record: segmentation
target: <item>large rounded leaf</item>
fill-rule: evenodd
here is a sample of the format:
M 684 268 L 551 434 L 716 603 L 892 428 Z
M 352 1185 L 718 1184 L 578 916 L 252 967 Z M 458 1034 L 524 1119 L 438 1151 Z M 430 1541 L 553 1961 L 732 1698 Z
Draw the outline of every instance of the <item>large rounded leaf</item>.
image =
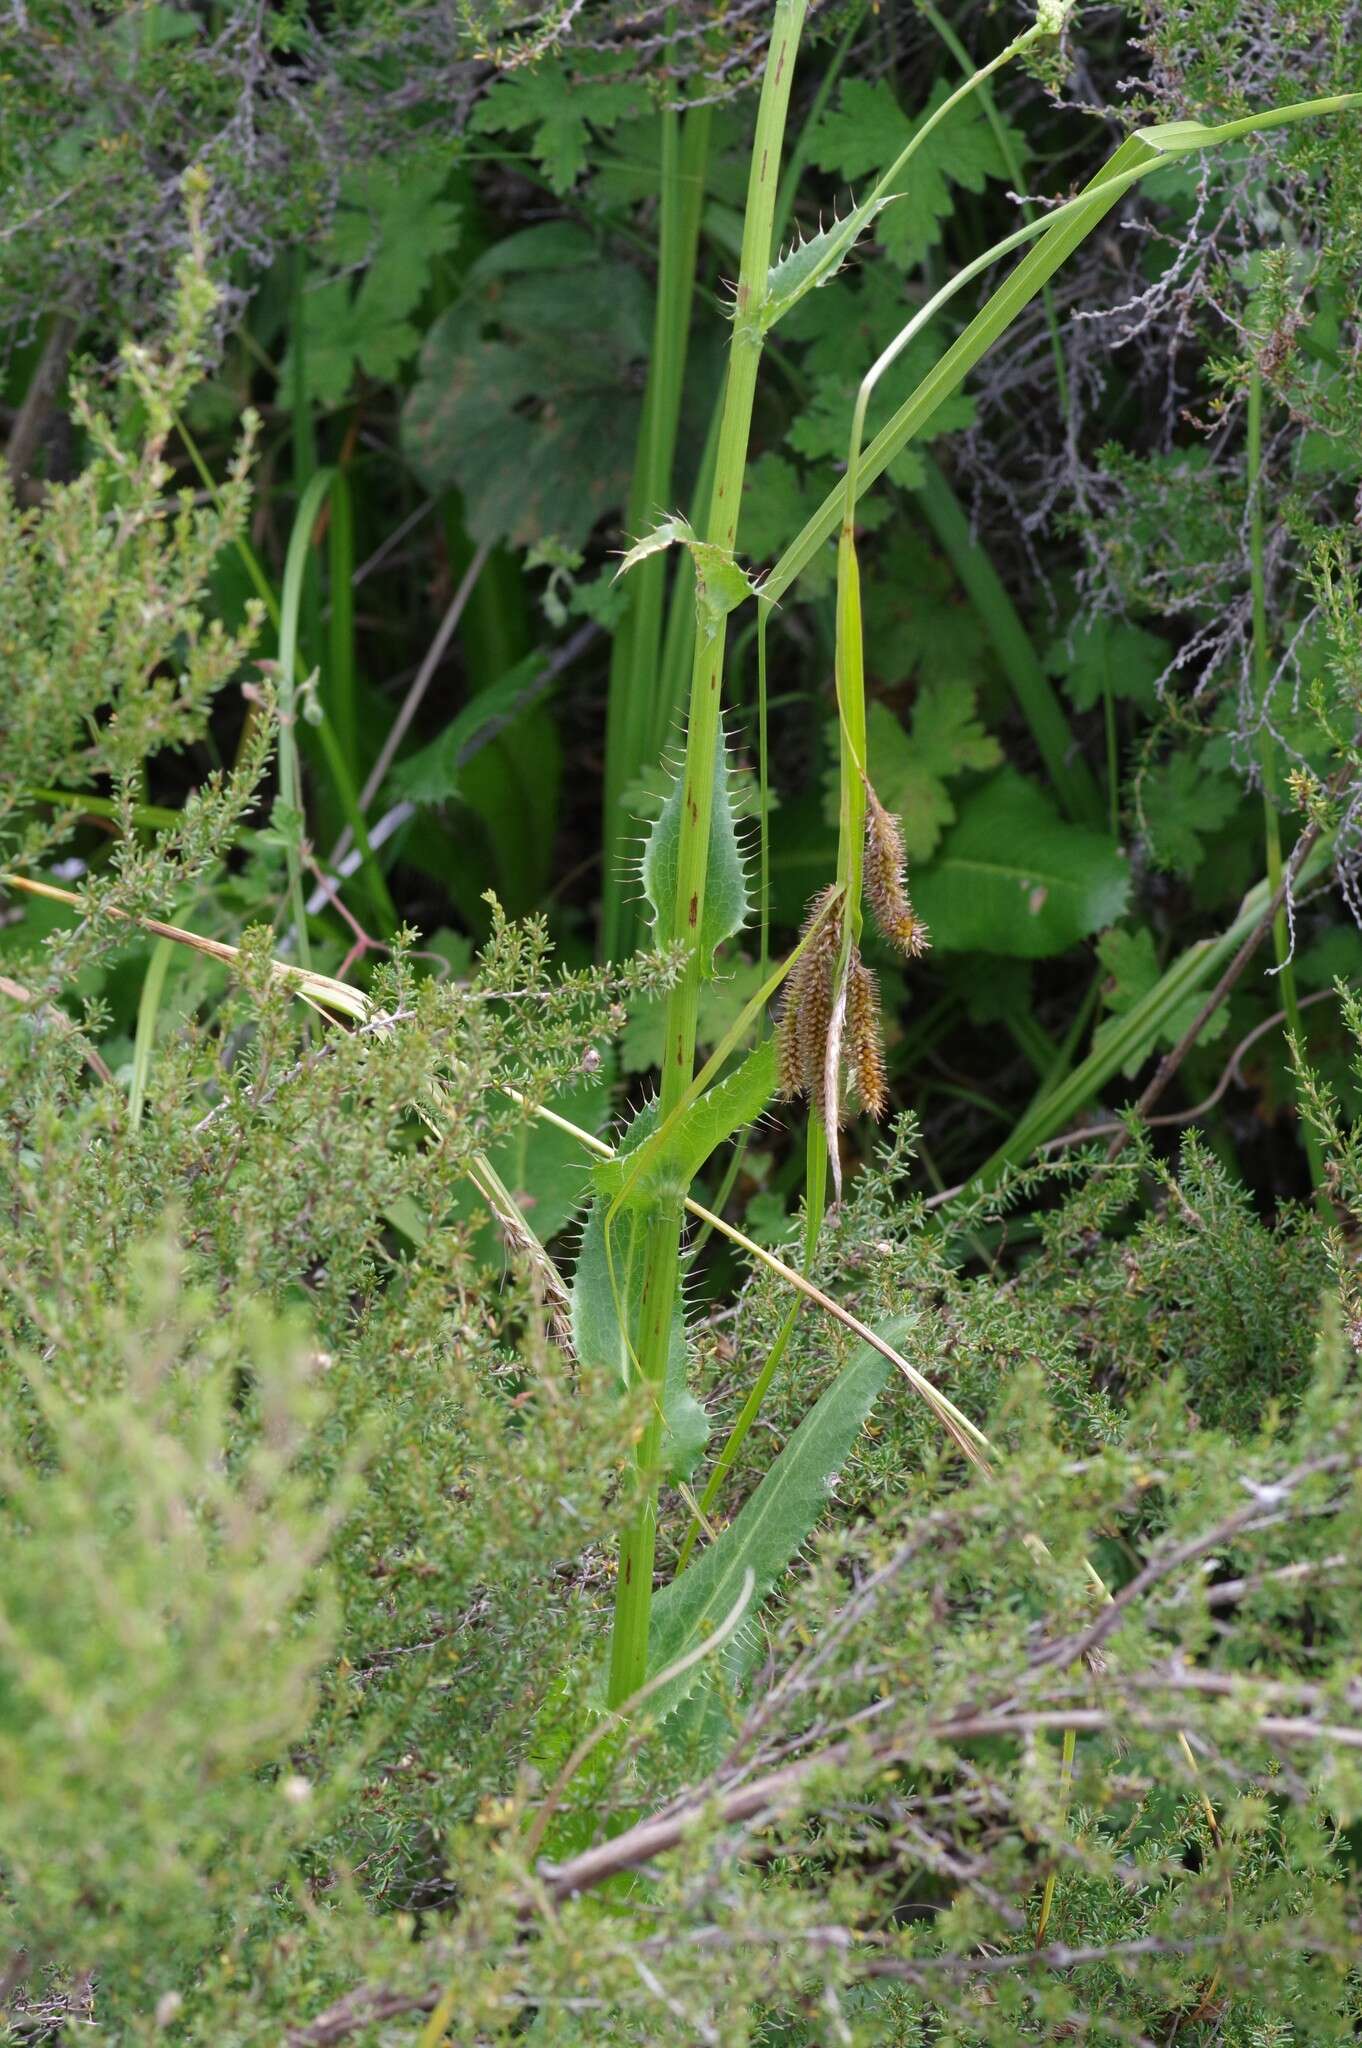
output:
M 1011 769 L 1005 769 L 961 803 L 958 821 L 946 836 L 936 859 L 912 879 L 912 896 L 938 950 L 970 950 L 1032 958 L 1059 953 L 1122 916 L 1129 890 L 1129 864 L 1108 835 L 1064 821 L 1039 787 Z
M 624 503 L 637 433 L 650 326 L 648 291 L 637 270 L 599 259 L 588 236 L 552 223 L 553 233 L 531 230 L 499 245 L 471 271 L 463 295 L 433 325 L 421 353 L 418 377 L 402 414 L 402 446 L 422 481 L 434 492 L 456 485 L 463 496 L 467 526 L 474 539 L 526 546 L 550 537 L 579 546 L 599 519 Z

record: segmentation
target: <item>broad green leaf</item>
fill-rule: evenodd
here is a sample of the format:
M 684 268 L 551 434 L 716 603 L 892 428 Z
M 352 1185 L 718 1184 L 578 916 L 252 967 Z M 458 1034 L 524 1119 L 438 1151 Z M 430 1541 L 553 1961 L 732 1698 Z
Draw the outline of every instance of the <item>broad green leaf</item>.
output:
M 394 789 L 414 802 L 427 805 L 447 801 L 460 795 L 461 770 L 475 755 L 543 697 L 548 686 L 547 664 L 541 652 L 535 652 L 514 666 L 507 674 L 474 696 L 431 743 L 395 767 L 391 779 Z
M 705 899 L 700 921 L 701 952 L 707 964 L 718 946 L 741 929 L 749 913 L 745 868 L 737 837 L 724 747 L 716 750 Z M 641 865 L 644 893 L 653 912 L 653 930 L 659 946 L 669 945 L 685 935 L 678 929 L 676 897 L 684 786 L 684 778 L 678 776 L 649 832 Z
M 941 237 L 943 225 L 953 210 L 952 184 L 978 194 L 988 179 L 1010 176 L 1005 154 L 978 100 L 961 103 L 923 142 L 905 169 L 902 193 L 887 205 L 877 232 L 889 256 L 903 268 L 914 268 Z M 842 85 L 837 108 L 824 114 L 813 131 L 811 158 L 822 168 L 852 181 L 881 172 L 900 155 L 909 139 L 954 89 L 946 80 L 938 82 L 921 114 L 913 119 L 903 113 L 888 82 L 848 79 Z M 1014 150 L 1025 152 L 1021 137 L 1012 135 Z
M 610 1373 L 623 1390 L 635 1383 L 640 1321 L 640 1294 L 648 1219 L 637 1208 L 622 1209 L 610 1223 L 608 1253 L 605 1224 L 611 1198 L 597 1193 L 590 1206 L 572 1283 L 571 1318 L 574 1347 L 582 1364 Z M 664 1426 L 662 1453 L 667 1472 L 677 1478 L 689 1475 L 709 1436 L 708 1417 L 687 1386 L 687 1346 L 679 1289 L 673 1311 L 663 1402 Z M 636 1115 L 618 1150 L 624 1157 L 650 1135 L 657 1122 L 655 1103 Z
M 885 546 L 875 575 L 868 579 L 865 594 L 865 631 L 867 666 L 886 689 L 916 675 L 978 678 L 993 673 L 996 659 L 988 637 L 985 608 L 977 603 L 962 603 L 954 570 L 926 538 L 899 522 Z
M 1007 767 L 967 799 L 937 858 L 915 878 L 913 896 L 939 950 L 980 950 L 1031 958 L 1060 952 L 1116 920 L 1124 909 L 1129 887 L 1128 865 L 1109 836 L 1064 821 L 1038 787 Z
M 1214 939 L 1201 940 L 1186 950 L 1162 973 L 1154 986 L 1104 1032 L 1102 1042 L 1054 1089 L 1032 1106 L 1005 1142 L 976 1175 L 970 1187 L 993 1186 L 1009 1165 L 1024 1161 L 1036 1147 L 1070 1124 L 1075 1115 L 1121 1070 L 1155 1043 L 1176 1010 L 1224 969 L 1247 935 L 1261 924 L 1271 893 L 1266 882 L 1260 882 L 1246 896 L 1234 921 Z M 1334 855 L 1334 834 L 1325 833 L 1304 859 L 1295 881 L 1301 891 L 1327 868 Z
M 324 406 L 340 405 L 349 393 L 357 367 L 379 382 L 392 382 L 420 344 L 420 333 L 410 320 L 428 289 L 434 259 L 450 250 L 459 238 L 460 208 L 442 197 L 448 167 L 439 164 L 406 166 L 401 175 L 386 166 L 372 165 L 348 171 L 342 183 L 340 206 L 323 255 L 344 274 L 310 284 L 301 301 L 306 377 L 311 395 Z M 291 362 L 286 355 L 280 377 L 287 388 Z
M 1134 932 L 1116 928 L 1102 935 L 1097 947 L 1098 960 L 1111 981 L 1103 990 L 1104 1005 L 1112 1014 L 1094 1033 L 1094 1050 L 1099 1050 L 1118 1028 L 1118 1019 L 1131 1011 L 1155 989 L 1160 977 L 1153 936 L 1146 927 Z M 1202 997 L 1194 992 L 1165 1010 L 1151 1041 L 1126 1058 L 1121 1070 L 1128 1080 L 1140 1070 L 1154 1044 L 1176 1045 L 1194 1022 L 1202 1005 Z M 1201 1032 L 1198 1042 L 1212 1041 L 1222 1035 L 1228 1024 L 1228 1007 L 1222 1004 L 1213 1014 Z
M 780 1580 L 822 1516 L 838 1477 L 890 1372 L 888 1360 L 865 1343 L 809 1412 L 736 1518 L 653 1602 L 648 1669 L 655 1674 L 683 1656 L 724 1620 L 738 1600 L 748 1570 L 755 1576 L 755 1600 L 764 1599 Z M 695 1686 L 714 1680 L 707 1664 L 685 1673 L 650 1699 L 648 1712 L 664 1716 L 676 1709 Z M 718 1657 L 720 1668 L 739 1669 L 743 1655 L 741 1634 Z M 882 1328 L 887 1341 L 898 1344 L 907 1326 L 902 1319 Z
M 1140 787 L 1140 807 L 1148 835 L 1151 859 L 1159 868 L 1189 876 L 1199 867 L 1204 851 L 1203 838 L 1211 836 L 1231 820 L 1243 799 L 1241 790 L 1231 777 L 1208 769 L 1203 758 L 1181 750 L 1148 772 Z
M 600 260 L 589 237 L 552 223 L 552 235 L 536 229 L 503 241 L 473 268 L 462 296 L 433 325 L 422 350 L 416 382 L 402 413 L 402 446 L 430 490 L 460 489 L 468 530 L 475 539 L 529 546 L 552 536 L 571 546 L 584 542 L 599 519 L 625 502 L 640 414 L 641 368 L 649 353 L 651 320 L 647 288 L 633 267 Z
M 526 1223 L 543 1244 L 568 1228 L 590 1191 L 590 1158 L 576 1137 L 537 1117 L 527 1116 L 517 1128 L 487 1152 L 494 1169 L 523 1212 Z M 550 1099 L 547 1107 L 579 1128 L 599 1134 L 611 1116 L 610 1073 L 604 1066 L 598 1075 Z M 474 1241 L 477 1256 L 499 1269 L 506 1256 L 500 1225 L 491 1216 Z M 475 1191 L 462 1185 L 452 1207 L 457 1215 L 472 1215 L 487 1208 Z

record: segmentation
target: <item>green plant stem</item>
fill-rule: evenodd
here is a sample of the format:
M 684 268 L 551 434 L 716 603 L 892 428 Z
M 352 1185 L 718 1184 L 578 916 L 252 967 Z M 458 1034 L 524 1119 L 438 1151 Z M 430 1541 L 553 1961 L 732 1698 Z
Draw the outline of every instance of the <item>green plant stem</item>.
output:
M 658 275 L 652 350 L 626 520 L 631 537 L 669 507 L 687 355 L 712 113 L 706 105 L 683 117 L 668 108 L 661 121 Z M 630 605 L 613 643 L 607 704 L 602 945 L 606 959 L 626 957 L 636 937 L 637 913 L 630 895 L 621 842 L 627 823 L 622 811 L 622 794 L 649 757 L 647 750 L 661 651 L 667 563 L 660 555 L 640 564 L 629 584 Z
M 353 586 L 355 559 L 353 496 L 345 469 L 337 468 L 330 491 L 330 522 L 328 535 L 330 608 L 328 626 L 329 672 L 327 678 L 327 706 L 341 756 L 352 787 L 357 780 L 359 767 L 354 591 Z
M 773 243 L 778 247 L 782 242 L 792 217 L 798 186 L 809 161 L 815 132 L 840 77 L 853 40 L 864 19 L 866 0 L 858 0 L 849 11 L 845 29 L 830 61 L 825 67 L 794 144 L 790 150 L 778 191 L 774 218 Z
M 770 264 L 777 182 L 793 72 L 808 0 L 776 0 L 754 136 L 736 301 L 713 488 L 704 539 L 729 554 L 734 547 L 762 343 L 761 306 Z M 681 1205 L 672 1202 L 655 1208 L 646 1229 L 638 1366 L 653 1399 L 637 1450 L 640 1497 L 621 1538 L 608 1699 L 618 1709 L 646 1680 L 662 1417 L 661 1401 L 680 1258 Z M 696 635 L 684 771 L 682 821 L 677 860 L 676 928 L 686 949 L 685 963 L 667 1002 L 660 1102 L 663 1123 L 684 1096 L 693 1074 L 699 991 L 706 965 L 701 945 L 715 767 L 721 734 L 721 694 L 726 636 L 724 617 L 713 615 Z
M 980 103 L 1015 192 L 1021 194 L 1024 180 L 1021 162 L 1013 138 L 1013 132 L 1000 115 L 989 84 L 981 80 L 979 90 Z M 1053 296 L 1047 283 L 1041 294 L 1051 346 L 1061 415 L 1067 421 L 1070 410 L 1070 396 L 1067 371 Z M 950 25 L 929 0 L 919 0 L 920 10 L 962 69 L 969 75 L 975 71 L 973 60 Z M 1034 203 L 1024 197 L 1021 201 L 1022 217 L 1029 221 L 1035 217 Z
M 135 1030 L 132 1074 L 129 1089 L 128 1116 L 130 1126 L 135 1128 L 142 1118 L 155 1038 L 155 1030 L 168 970 L 175 953 L 175 943 L 162 936 L 153 946 L 143 982 Z
M 305 316 L 306 304 L 306 259 L 303 249 L 296 249 L 292 257 L 292 297 L 290 327 L 291 354 L 290 359 L 289 402 L 291 421 L 294 483 L 301 499 L 318 471 L 317 435 L 308 383 Z M 302 638 L 314 660 L 319 659 L 322 637 L 320 592 L 315 561 L 310 551 L 305 563 L 301 594 Z
M 695 578 L 693 560 L 688 550 L 682 550 L 676 563 L 662 651 L 658 683 L 651 700 L 651 717 L 643 763 L 655 762 L 677 734 L 694 656 L 695 624 Z M 722 412 L 721 402 L 713 410 L 697 474 L 695 497 L 697 503 L 706 504 L 712 494 Z
M 1066 1825 L 1071 1801 L 1074 1764 L 1076 1752 L 1076 1730 L 1071 1726 L 1064 1730 L 1062 1741 L 1060 1779 L 1057 1800 L 1060 1826 Z M 1043 1942 L 1050 1920 L 1057 1886 L 1057 1872 L 1051 1871 L 1045 1880 L 1034 1938 L 1034 1946 L 1039 1948 Z
M 856 479 L 866 408 L 878 377 L 899 349 L 897 343 L 874 366 L 861 386 L 852 426 L 842 524 L 838 544 L 835 669 L 840 739 L 838 884 L 842 892 L 842 931 L 836 986 L 844 992 L 853 948 L 859 943 L 866 806 L 867 751 L 862 612 L 855 530 Z M 836 1135 L 840 1089 L 840 1030 L 835 1021 L 827 1042 L 824 1099 L 829 1104 L 833 1133 L 831 1142 L 816 1116 L 808 1121 L 805 1264 L 811 1266 L 824 1211 L 829 1167 L 836 1197 L 840 1200 L 841 1178 Z M 682 1549 L 681 1563 L 688 1559 L 700 1525 L 755 1419 L 792 1336 L 799 1306 L 795 1301 L 715 1467 Z M 768 941 L 769 867 L 766 821 L 767 774 L 766 603 L 759 604 L 758 642 L 762 924 L 763 958 Z M 909 145 L 876 185 L 871 204 L 887 189 L 932 127 L 1033 38 L 1030 30 L 970 78 L 919 128 Z M 840 992 L 833 1013 L 840 1019 L 844 997 Z
M 793 1336 L 806 1297 L 796 1292 L 761 1370 L 753 1384 L 712 1469 L 682 1543 L 677 1564 L 677 1573 L 685 1568 L 719 1494 L 756 1419 Z M 803 1262 L 806 1277 L 811 1273 L 826 1204 L 827 1151 L 825 1135 L 816 1117 L 807 1122 Z
M 1279 766 L 1270 723 L 1271 680 L 1266 601 L 1264 478 L 1262 455 L 1263 379 L 1256 364 L 1250 378 L 1247 413 L 1247 462 L 1250 503 L 1250 564 L 1255 708 L 1258 719 L 1258 755 L 1263 795 L 1265 854 L 1268 890 L 1275 894 L 1281 883 L 1283 860 L 1279 811 L 1280 789 Z M 1288 1033 L 1298 1044 L 1302 1044 L 1299 1002 L 1292 959 L 1292 939 L 1285 905 L 1273 920 L 1272 937 Z M 1299 1093 L 1293 1065 L 1292 1082 L 1315 1195 L 1320 1199 L 1324 1188 L 1324 1161 L 1318 1137 L 1309 1119 L 1299 1116 Z
M 278 667 L 279 709 L 278 753 L 280 797 L 289 814 L 285 827 L 288 891 L 299 962 L 306 971 L 311 965 L 302 882 L 301 843 L 305 824 L 297 727 L 299 714 L 297 676 L 300 611 L 310 556 L 312 530 L 332 479 L 330 470 L 314 473 L 302 492 L 286 556 L 280 612 Z

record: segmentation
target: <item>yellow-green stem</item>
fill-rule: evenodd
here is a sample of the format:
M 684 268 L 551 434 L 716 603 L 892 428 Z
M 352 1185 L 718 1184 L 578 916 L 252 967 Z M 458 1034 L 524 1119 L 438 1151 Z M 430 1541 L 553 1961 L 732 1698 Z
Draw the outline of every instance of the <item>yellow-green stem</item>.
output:
M 776 0 L 753 146 L 732 337 L 712 496 L 703 539 L 730 553 L 735 544 L 762 339 L 761 309 L 770 265 L 777 186 L 790 89 L 808 0 Z M 622 1534 L 611 1655 L 609 1705 L 617 1708 L 646 1681 L 662 1418 L 661 1399 L 680 1260 L 682 1219 L 679 1204 L 654 1211 L 646 1235 L 637 1357 L 640 1375 L 653 1394 L 651 1409 L 637 1448 L 639 1483 L 635 1508 Z M 716 755 L 721 741 L 721 691 L 726 635 L 723 617 L 710 617 L 697 632 L 687 732 L 675 926 L 687 949 L 683 970 L 667 1004 L 659 1119 L 665 1122 L 685 1093 L 693 1075 L 699 990 L 706 966 L 701 945 Z

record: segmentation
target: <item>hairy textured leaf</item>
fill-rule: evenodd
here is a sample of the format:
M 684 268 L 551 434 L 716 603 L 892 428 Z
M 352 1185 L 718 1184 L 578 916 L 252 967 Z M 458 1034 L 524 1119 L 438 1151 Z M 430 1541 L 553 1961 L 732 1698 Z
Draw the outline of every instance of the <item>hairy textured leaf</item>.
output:
M 1149 839 L 1151 857 L 1157 867 L 1186 875 L 1194 874 L 1203 857 L 1203 836 L 1211 836 L 1230 820 L 1242 800 L 1242 791 L 1230 777 L 1208 769 L 1202 759 L 1181 750 L 1147 773 L 1140 788 L 1140 804 Z
M 571 1316 L 574 1347 L 583 1364 L 610 1372 L 624 1389 L 635 1383 L 640 1321 L 639 1301 L 647 1222 L 637 1209 L 622 1209 L 612 1220 L 607 1254 L 606 1219 L 611 1197 L 597 1193 L 590 1205 L 572 1285 Z M 674 1477 L 686 1477 L 693 1468 L 709 1436 L 709 1420 L 687 1385 L 687 1344 L 679 1292 L 674 1306 L 663 1399 L 664 1427 L 662 1454 L 667 1471 Z M 635 1117 L 618 1150 L 625 1157 L 656 1128 L 657 1107 L 652 1103 Z
M 420 334 L 410 319 L 428 288 L 433 261 L 458 241 L 461 208 L 441 197 L 448 173 L 444 165 L 407 165 L 400 176 L 383 165 L 356 167 L 344 179 L 340 208 L 324 253 L 344 274 L 310 284 L 302 300 L 305 375 L 310 394 L 325 407 L 339 405 L 348 394 L 357 368 L 379 381 L 391 382 L 419 346 Z M 286 356 L 282 374 L 286 385 L 292 365 Z
M 706 961 L 723 941 L 740 930 L 750 912 L 745 867 L 738 843 L 725 751 L 721 745 L 716 752 L 705 900 L 700 922 L 700 939 Z M 643 889 L 654 916 L 653 928 L 659 946 L 671 944 L 683 935 L 677 927 L 676 900 L 684 779 L 678 776 L 649 832 L 642 862 Z
M 915 878 L 914 897 L 939 949 L 973 949 L 1032 958 L 1060 952 L 1120 917 L 1129 892 L 1128 863 L 1108 836 L 1064 821 L 1039 788 L 1008 767 L 969 797 L 935 861 Z
M 562 60 L 549 57 L 500 77 L 476 108 L 471 125 L 476 132 L 494 134 L 530 133 L 530 148 L 553 193 L 566 194 L 585 167 L 591 132 L 604 133 L 641 113 L 646 105 L 642 88 L 634 81 L 607 78 L 591 79 L 576 75 L 569 78 Z
M 864 1344 L 807 1415 L 735 1519 L 654 1601 L 648 1659 L 650 1672 L 659 1672 L 686 1654 L 733 1611 L 749 1569 L 755 1577 L 755 1599 L 762 1600 L 779 1581 L 821 1517 L 840 1472 L 892 1368 L 879 1352 Z M 650 1700 L 650 1711 L 664 1715 L 674 1710 L 696 1686 L 715 1676 L 706 1665 L 684 1673 Z M 718 1656 L 720 1668 L 738 1668 L 742 1659 L 742 1634 Z M 883 1326 L 882 1334 L 892 1343 L 899 1341 L 907 1324 L 900 1320 Z
M 1046 666 L 1063 680 L 1065 691 L 1077 710 L 1092 710 L 1108 692 L 1148 709 L 1155 703 L 1157 678 L 1167 666 L 1172 653 L 1166 642 L 1137 625 L 1098 615 L 1051 644 Z

